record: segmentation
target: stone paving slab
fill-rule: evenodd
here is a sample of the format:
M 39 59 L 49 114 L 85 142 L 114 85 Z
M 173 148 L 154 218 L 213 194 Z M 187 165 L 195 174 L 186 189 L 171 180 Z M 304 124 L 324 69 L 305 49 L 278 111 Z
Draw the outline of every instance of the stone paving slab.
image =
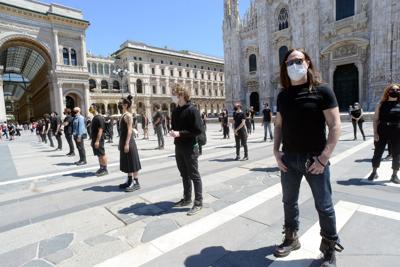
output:
M 53 263 L 51 264 L 57 265 L 66 260 L 70 258 L 74 255 L 71 249 L 62 249 L 64 250 L 57 251 L 57 252 L 47 256 L 44 259 L 48 262 Z
M 62 250 L 66 249 L 72 242 L 74 238 L 74 234 L 72 233 L 66 233 L 59 235 L 46 240 L 41 241 L 39 244 L 39 251 L 38 256 L 39 258 L 43 258 L 56 252 Z
M 14 250 L 3 254 L 0 254 L 0 266 L 5 267 L 17 267 L 32 260 L 36 257 L 37 253 L 38 245 L 36 242 L 35 244 L 31 244 Z

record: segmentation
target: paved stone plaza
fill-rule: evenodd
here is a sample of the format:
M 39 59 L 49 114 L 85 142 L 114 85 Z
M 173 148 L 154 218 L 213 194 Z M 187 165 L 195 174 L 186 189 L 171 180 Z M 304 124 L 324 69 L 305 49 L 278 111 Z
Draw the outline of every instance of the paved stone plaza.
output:
M 201 213 L 191 217 L 186 216 L 187 209 L 172 208 L 172 203 L 182 196 L 182 188 L 174 157 L 174 148 L 171 137 L 166 138 L 166 149 L 162 151 L 153 149 L 157 146 L 156 136 L 151 135 L 149 140 L 137 139 L 143 170 L 140 175 L 142 190 L 131 193 L 120 192 L 118 184 L 124 182 L 125 177 L 119 170 L 117 142 L 105 146 L 109 159 L 109 175 L 101 178 L 95 177 L 94 173 L 98 168 L 96 159 L 87 143 L 88 165 L 78 168 L 72 163 L 78 159 L 63 156 L 69 151 L 54 151 L 47 145 L 38 143 L 36 136 L 26 133 L 14 142 L 0 141 L 0 159 L 1 163 L 0 186 L 0 267 L 25 266 L 154 266 L 170 267 L 181 266 L 255 266 L 318 266 L 319 226 L 310 189 L 307 184 L 303 183 L 300 197 L 301 227 L 300 231 L 302 248 L 286 258 L 278 260 L 272 255 L 274 246 L 282 241 L 283 210 L 278 170 L 273 159 L 271 142 L 263 142 L 262 128 L 258 124 L 255 133 L 249 137 L 249 161 L 234 161 L 234 139 L 224 140 L 218 126 L 209 124 L 208 142 L 199 161 L 200 170 L 203 178 L 205 208 Z M 369 174 L 373 147 L 371 123 L 365 123 L 367 141 L 352 141 L 352 125 L 344 122 L 341 140 L 331 160 L 332 181 L 337 218 L 337 225 L 345 250 L 338 255 L 338 266 L 397 266 L 400 259 L 400 249 L 397 244 L 400 233 L 400 187 L 389 182 L 391 171 L 389 162 L 384 162 L 379 170 L 380 178 L 375 182 L 368 182 L 365 178 Z

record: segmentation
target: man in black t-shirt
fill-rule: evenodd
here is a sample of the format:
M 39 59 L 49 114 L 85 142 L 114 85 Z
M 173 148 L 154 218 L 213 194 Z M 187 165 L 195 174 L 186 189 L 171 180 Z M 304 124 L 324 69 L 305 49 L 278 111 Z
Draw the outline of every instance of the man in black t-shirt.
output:
M 277 257 L 285 257 L 295 250 L 300 248 L 300 243 L 297 234 L 299 227 L 299 210 L 298 205 L 299 189 L 304 175 L 313 193 L 314 201 L 319 217 L 321 239 L 320 250 L 323 254 L 322 266 L 336 266 L 335 252 L 343 250 L 337 233 L 335 212 L 332 200 L 332 193 L 330 181 L 329 159 L 338 141 L 340 134 L 340 116 L 337 101 L 333 91 L 320 83 L 317 76 L 310 58 L 305 52 L 298 50 L 291 50 L 285 55 L 284 62 L 281 66 L 281 83 L 284 89 L 279 93 L 277 100 L 277 115 L 275 120 L 274 143 L 274 154 L 281 173 L 282 192 L 283 196 L 285 237 L 283 243 L 278 246 L 273 254 Z M 328 140 L 326 136 L 326 124 L 329 130 Z M 283 144 L 282 151 L 280 151 L 281 142 Z
M 154 110 L 155 112 L 153 116 L 153 123 L 158 140 L 158 149 L 164 149 L 164 145 L 163 128 L 162 124 L 163 116 L 161 112 L 160 111 L 160 105 L 156 104 L 154 107 Z
M 105 138 L 104 132 L 105 128 L 105 121 L 103 117 L 98 112 L 98 108 L 96 104 L 92 104 L 89 110 L 94 116 L 91 123 L 91 144 L 93 151 L 94 155 L 98 157 L 100 167 L 98 171 L 96 172 L 96 176 L 103 176 L 108 174 L 107 165 L 107 159 L 104 146 Z
M 267 139 L 267 132 L 269 132 L 270 137 L 271 141 L 273 140 L 272 129 L 271 130 L 272 113 L 268 103 L 265 103 L 265 107 L 262 112 L 263 113 L 263 117 L 262 126 L 264 126 L 264 143 Z
M 62 150 L 61 127 L 61 119 L 59 118 L 57 113 L 53 111 L 51 114 L 50 123 L 51 121 L 51 130 L 55 137 L 57 141 L 57 149 L 55 150 Z
M 75 156 L 74 149 L 74 145 L 72 139 L 72 130 L 73 118 L 71 115 L 71 110 L 68 108 L 67 107 L 64 111 L 64 115 L 66 116 L 64 119 L 63 123 L 64 127 L 64 134 L 69 146 L 69 153 L 65 155 L 70 156 Z
M 234 121 L 234 131 L 236 147 L 236 156 L 235 160 L 240 160 L 240 147 L 243 146 L 244 150 L 244 155 L 243 160 L 248 160 L 248 154 L 247 139 L 248 135 L 247 134 L 245 125 L 246 123 L 246 116 L 241 109 L 242 108 L 240 104 L 236 104 L 234 109 L 235 111 L 233 119 Z

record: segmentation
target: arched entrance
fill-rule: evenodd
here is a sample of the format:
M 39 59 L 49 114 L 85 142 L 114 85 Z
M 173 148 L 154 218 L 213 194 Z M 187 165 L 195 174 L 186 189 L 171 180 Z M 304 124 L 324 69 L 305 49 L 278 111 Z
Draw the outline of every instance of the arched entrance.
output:
M 339 106 L 340 111 L 347 111 L 349 106 L 354 104 L 354 102 L 359 102 L 359 73 L 357 68 L 355 64 L 348 64 L 342 65 L 337 67 L 334 73 L 333 78 L 333 88 L 337 98 Z
M 75 99 L 69 95 L 67 96 L 66 97 L 66 108 L 73 110 L 73 109 L 75 106 Z
M 50 101 L 55 97 L 51 93 L 52 84 L 49 80 L 49 73 L 51 69 L 51 58 L 46 47 L 32 39 L 19 36 L 14 38 L 9 38 L 5 41 L 0 39 L 0 66 L 2 69 L 2 84 L 4 96 L 7 103 L 6 117 L 21 122 L 26 122 L 30 120 L 39 118 L 55 109 L 54 105 L 55 101 Z
M 260 107 L 259 94 L 256 92 L 252 92 L 250 95 L 250 106 L 253 106 L 255 112 L 259 112 L 260 111 Z

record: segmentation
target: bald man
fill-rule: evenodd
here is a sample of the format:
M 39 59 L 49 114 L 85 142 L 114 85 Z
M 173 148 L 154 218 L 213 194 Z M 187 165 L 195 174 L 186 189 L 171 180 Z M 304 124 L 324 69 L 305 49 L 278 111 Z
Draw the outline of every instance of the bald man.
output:
M 74 115 L 73 126 L 73 134 L 77 149 L 78 149 L 80 160 L 74 163 L 79 166 L 87 164 L 86 160 L 86 156 L 84 144 L 84 139 L 87 134 L 85 122 L 84 118 L 80 113 L 81 111 L 79 107 L 75 107 L 73 110 L 74 112 L 73 117 Z

